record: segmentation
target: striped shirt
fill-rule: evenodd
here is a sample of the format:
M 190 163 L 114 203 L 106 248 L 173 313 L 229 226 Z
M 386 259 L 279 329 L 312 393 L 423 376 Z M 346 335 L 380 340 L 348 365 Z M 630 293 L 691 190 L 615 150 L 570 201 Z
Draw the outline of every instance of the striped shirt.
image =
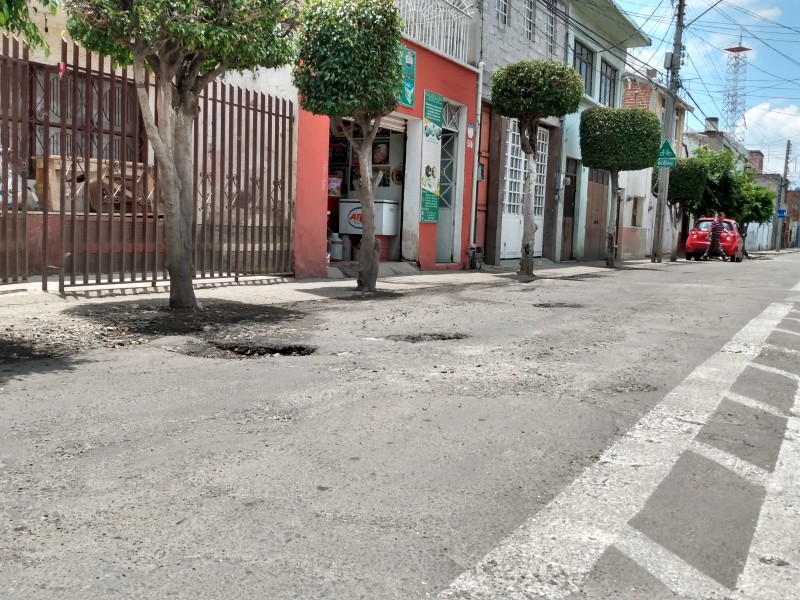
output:
M 715 219 L 712 223 L 710 231 L 712 237 L 720 237 L 724 230 L 724 226 L 723 221 Z

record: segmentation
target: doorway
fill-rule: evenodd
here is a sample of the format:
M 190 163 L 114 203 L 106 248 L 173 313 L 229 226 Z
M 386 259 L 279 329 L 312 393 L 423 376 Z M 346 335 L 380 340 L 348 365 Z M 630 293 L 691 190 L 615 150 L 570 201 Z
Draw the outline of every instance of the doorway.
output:
M 439 214 L 439 219 L 437 224 L 436 245 L 436 263 L 453 263 L 453 253 L 455 226 L 455 207 L 457 183 L 457 132 L 445 130 L 442 133 L 441 146 Z
M 561 261 L 571 260 L 574 258 L 573 249 L 573 241 L 577 184 L 578 160 L 567 157 L 564 187 L 564 202 L 562 220 Z
M 586 219 L 586 225 L 584 251 L 584 260 L 601 260 L 605 254 L 607 221 L 608 217 L 608 199 L 610 176 L 608 172 L 589 168 Z

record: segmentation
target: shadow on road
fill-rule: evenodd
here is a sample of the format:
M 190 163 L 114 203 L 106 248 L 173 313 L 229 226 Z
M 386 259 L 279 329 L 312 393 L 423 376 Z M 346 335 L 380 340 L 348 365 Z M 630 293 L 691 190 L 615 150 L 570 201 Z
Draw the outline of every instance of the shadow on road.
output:
M 145 299 L 129 301 L 82 305 L 67 309 L 64 314 L 92 321 L 102 326 L 123 329 L 131 334 L 154 336 L 183 335 L 231 326 L 253 324 L 277 324 L 302 318 L 306 313 L 277 306 L 245 303 L 227 300 L 211 299 L 203 299 L 203 310 L 176 310 L 169 308 L 167 299 Z
M 0 386 L 15 377 L 27 375 L 60 371 L 70 371 L 85 360 L 73 358 L 64 351 L 44 349 L 35 343 L 30 343 L 23 340 L 16 340 L 0 337 Z

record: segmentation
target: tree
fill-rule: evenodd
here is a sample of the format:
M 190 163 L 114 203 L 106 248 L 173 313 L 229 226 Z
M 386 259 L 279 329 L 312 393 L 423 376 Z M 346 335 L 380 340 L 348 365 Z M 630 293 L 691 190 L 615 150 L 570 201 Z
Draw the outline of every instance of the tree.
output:
M 536 175 L 537 143 L 539 120 L 549 117 L 560 118 L 568 114 L 576 112 L 584 95 L 583 83 L 579 73 L 568 65 L 552 61 L 538 60 L 512 63 L 499 68 L 494 74 L 492 80 L 492 101 L 494 110 L 502 116 L 517 120 L 521 148 L 526 157 L 526 173 L 523 190 L 523 232 L 519 274 L 533 276 L 533 257 L 536 228 L 533 212 Z
M 0 28 L 4 29 L 13 34 L 24 36 L 26 44 L 33 47 L 43 46 L 44 42 L 32 17 L 40 11 L 39 5 L 54 15 L 57 7 L 57 0 L 39 0 L 35 3 L 25 0 L 0 0 Z
M 744 253 L 747 257 L 746 245 L 747 231 L 750 223 L 763 223 L 771 220 L 774 215 L 777 193 L 766 187 L 757 185 L 753 181 L 752 174 L 748 171 L 746 175 L 746 180 L 743 185 L 742 194 L 743 203 L 737 209 L 731 212 L 729 216 L 738 222 L 745 246 Z
M 601 108 L 590 108 L 581 113 L 580 130 L 580 140 L 581 156 L 584 166 L 609 171 L 611 180 L 611 209 L 608 217 L 605 259 L 607 267 L 613 268 L 615 264 L 617 205 L 619 189 L 619 171 L 638 170 L 654 166 L 657 160 L 660 146 L 661 128 L 658 117 L 649 110 L 641 109 Z
M 112 57 L 119 64 L 133 64 L 133 73 L 144 125 L 159 167 L 160 187 L 165 209 L 165 240 L 166 264 L 170 278 L 170 306 L 174 308 L 198 308 L 193 287 L 194 266 L 192 258 L 193 186 L 193 123 L 199 111 L 198 99 L 209 83 L 226 72 L 279 67 L 288 63 L 291 56 L 290 32 L 293 26 L 294 7 L 283 0 L 91 0 L 65 0 L 70 34 L 87 48 Z M 157 122 L 152 110 L 145 82 L 145 72 L 149 67 L 156 76 L 160 102 Z
M 362 208 L 363 233 L 360 247 L 357 289 L 364 291 L 376 291 L 381 243 L 375 238 L 375 191 L 384 173 L 372 174 L 372 144 L 382 119 L 394 109 L 402 84 L 402 19 L 393 0 L 310 0 L 304 5 L 301 15 L 297 46 L 298 50 L 297 62 L 293 69 L 293 81 L 299 92 L 301 105 L 310 112 L 336 119 L 357 153 L 362 176 L 359 187 L 359 198 Z
M 678 159 L 676 167 L 671 171 L 670 175 L 667 200 L 669 207 L 673 238 L 672 243 L 671 262 L 675 262 L 677 258 L 678 247 L 677 230 L 685 214 L 694 214 L 702 201 L 708 178 L 708 174 L 704 163 L 695 158 Z M 653 173 L 654 184 L 657 180 L 658 172 L 654 168 Z

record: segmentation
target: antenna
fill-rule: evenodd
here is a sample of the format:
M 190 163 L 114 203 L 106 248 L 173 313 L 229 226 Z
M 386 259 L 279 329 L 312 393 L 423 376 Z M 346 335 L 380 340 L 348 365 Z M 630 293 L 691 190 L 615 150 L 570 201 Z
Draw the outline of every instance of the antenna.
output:
M 744 116 L 746 101 L 744 81 L 746 76 L 747 52 L 752 49 L 742 46 L 742 39 L 740 34 L 739 45 L 724 49 L 727 54 L 727 84 L 725 92 L 723 109 L 726 130 L 739 144 L 744 144 L 744 139 L 746 124 Z

